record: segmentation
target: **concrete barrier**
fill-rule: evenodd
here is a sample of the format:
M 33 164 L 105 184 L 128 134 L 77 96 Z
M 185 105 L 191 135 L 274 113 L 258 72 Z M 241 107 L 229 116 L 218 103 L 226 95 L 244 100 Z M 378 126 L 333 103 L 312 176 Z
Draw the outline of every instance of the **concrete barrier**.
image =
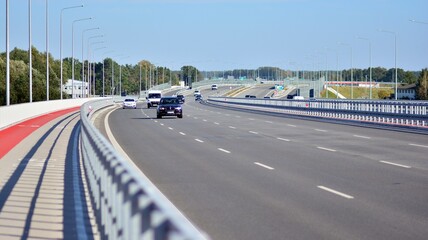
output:
M 0 130 L 12 125 L 35 117 L 53 112 L 64 109 L 81 106 L 82 104 L 91 100 L 95 100 L 99 98 L 81 98 L 77 99 L 55 100 L 48 101 L 28 103 L 10 105 L 0 107 Z

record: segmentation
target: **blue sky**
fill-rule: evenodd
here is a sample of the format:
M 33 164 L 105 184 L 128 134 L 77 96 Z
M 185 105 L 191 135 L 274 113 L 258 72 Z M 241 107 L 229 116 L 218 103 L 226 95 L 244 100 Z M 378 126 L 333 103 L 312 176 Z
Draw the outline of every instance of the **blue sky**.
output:
M 120 63 L 134 64 L 144 59 L 161 66 L 177 69 L 184 65 L 192 65 L 202 70 L 222 70 L 238 68 L 255 68 L 261 66 L 275 66 L 287 69 L 316 69 L 321 68 L 336 69 L 336 57 L 339 57 L 339 69 L 351 68 L 351 48 L 354 68 L 367 68 L 369 64 L 369 52 L 368 41 L 356 38 L 359 36 L 370 39 L 372 47 L 372 65 L 390 68 L 394 67 L 394 35 L 377 31 L 381 29 L 397 32 L 397 66 L 406 70 L 419 70 L 428 66 L 428 24 L 413 23 L 410 19 L 428 23 L 428 0 L 249 0 L 49 0 L 49 50 L 55 58 L 59 59 L 59 33 L 60 13 L 62 8 L 84 4 L 85 7 L 63 11 L 63 57 L 71 57 L 71 28 L 73 20 L 90 17 L 95 19 L 75 23 L 75 56 L 81 59 L 82 45 L 82 30 L 97 27 L 101 30 L 86 32 L 84 40 L 86 58 L 87 37 L 103 34 L 103 38 L 89 39 L 93 42 L 101 41 L 105 43 L 92 45 L 92 49 L 106 47 L 95 52 L 95 59 L 99 61 L 104 57 L 113 57 Z M 28 49 L 28 0 L 10 0 L 10 48 Z M 45 52 L 45 0 L 32 0 L 33 45 L 41 51 Z M 5 52 L 5 0 L 0 2 L 0 51 Z M 337 42 L 347 43 L 342 45 Z

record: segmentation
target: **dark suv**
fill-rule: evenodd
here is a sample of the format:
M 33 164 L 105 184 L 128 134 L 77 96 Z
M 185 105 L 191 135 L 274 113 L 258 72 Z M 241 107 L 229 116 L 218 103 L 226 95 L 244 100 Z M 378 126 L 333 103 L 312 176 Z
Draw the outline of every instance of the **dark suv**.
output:
M 162 118 L 162 116 L 177 116 L 178 118 L 182 118 L 183 116 L 182 107 L 177 97 L 162 97 L 158 106 L 157 107 L 157 118 Z
M 177 95 L 177 96 L 179 103 L 184 103 L 185 102 L 185 98 L 184 95 Z

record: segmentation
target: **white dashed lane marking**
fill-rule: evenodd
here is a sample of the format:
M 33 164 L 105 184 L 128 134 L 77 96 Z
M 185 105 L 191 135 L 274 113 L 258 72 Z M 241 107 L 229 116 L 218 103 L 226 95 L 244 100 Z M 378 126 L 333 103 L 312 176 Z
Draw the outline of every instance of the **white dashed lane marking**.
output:
M 399 164 L 386 161 L 381 161 L 379 162 L 387 164 L 400 167 L 405 168 L 412 168 L 410 166 Z
M 255 164 L 262 167 L 267 169 L 270 170 L 274 170 L 274 168 L 264 164 L 258 162 L 254 162 L 254 164 Z
M 317 187 L 323 190 L 337 195 L 343 197 L 347 199 L 353 199 L 354 197 L 350 195 L 340 192 L 330 188 L 328 188 L 324 186 L 319 186 Z
M 231 153 L 231 152 L 222 148 L 218 148 L 218 150 L 226 153 Z
M 358 135 L 353 135 L 354 137 L 366 139 L 371 139 L 371 137 Z
M 318 149 L 332 152 L 336 152 L 336 150 L 322 147 L 317 147 Z
M 424 148 L 428 148 L 428 145 L 412 144 L 408 144 L 411 146 L 421 147 Z

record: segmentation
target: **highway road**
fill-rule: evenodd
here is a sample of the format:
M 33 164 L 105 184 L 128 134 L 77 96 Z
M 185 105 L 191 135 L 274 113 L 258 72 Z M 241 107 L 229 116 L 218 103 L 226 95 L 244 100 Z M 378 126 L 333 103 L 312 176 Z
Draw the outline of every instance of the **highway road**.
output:
M 136 165 L 186 216 L 213 239 L 428 239 L 428 136 L 414 134 L 326 123 L 236 111 L 196 103 L 189 95 L 184 106 L 184 119 L 172 117 L 156 119 L 155 109 L 148 109 L 141 102 L 136 109 L 116 109 L 107 114 L 108 123 L 115 138 Z M 95 123 L 103 133 L 103 114 Z
M 246 94 L 247 95 L 253 95 L 257 97 L 258 98 L 263 98 L 266 96 L 271 96 L 273 93 L 275 85 L 273 84 L 258 84 L 260 85 L 255 85 L 247 90 L 242 92 L 235 96 L 236 97 L 240 98 L 244 98 Z

